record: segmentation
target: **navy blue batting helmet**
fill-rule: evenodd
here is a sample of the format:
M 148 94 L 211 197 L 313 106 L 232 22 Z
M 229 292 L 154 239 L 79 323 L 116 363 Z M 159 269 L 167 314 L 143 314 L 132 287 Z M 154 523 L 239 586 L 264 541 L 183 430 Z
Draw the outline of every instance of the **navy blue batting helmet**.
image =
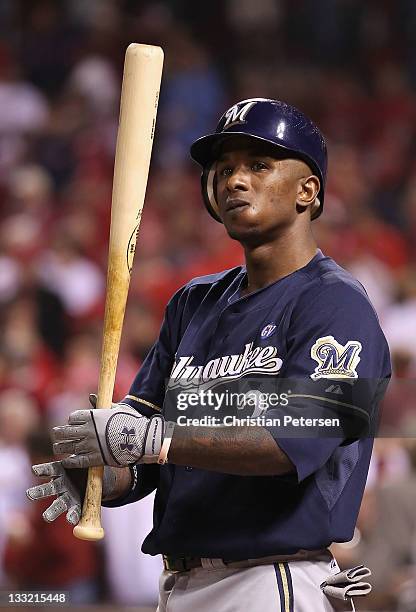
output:
M 221 222 L 216 195 L 215 180 L 215 163 L 222 143 L 231 136 L 240 135 L 248 136 L 260 141 L 269 143 L 288 153 L 288 157 L 292 157 L 303 160 L 320 179 L 320 188 L 312 214 L 312 219 L 317 218 L 321 213 L 323 206 L 327 167 L 327 152 L 325 140 L 322 134 L 315 124 L 296 108 L 281 101 L 262 98 L 253 98 L 240 101 L 227 110 L 221 118 L 214 133 L 200 138 L 193 143 L 190 151 L 191 157 L 203 167 L 201 178 L 203 199 L 209 212 L 216 220 Z

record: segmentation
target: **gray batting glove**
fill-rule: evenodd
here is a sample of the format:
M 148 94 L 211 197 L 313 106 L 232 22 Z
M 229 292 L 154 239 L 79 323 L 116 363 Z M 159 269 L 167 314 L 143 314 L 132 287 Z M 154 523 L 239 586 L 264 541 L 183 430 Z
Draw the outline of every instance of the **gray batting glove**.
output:
M 47 483 L 43 483 L 29 488 L 26 492 L 27 497 L 31 500 L 43 499 L 54 495 L 58 496 L 45 511 L 43 515 L 44 520 L 48 522 L 54 521 L 57 517 L 66 512 L 66 520 L 73 526 L 77 525 L 81 516 L 81 510 L 86 488 L 88 469 L 67 469 L 62 465 L 62 461 L 55 461 L 31 466 L 32 470 L 35 475 L 39 477 L 52 477 L 51 481 Z M 105 498 L 107 493 L 113 491 L 115 477 L 110 467 L 105 467 L 103 477 L 103 498 Z
M 70 454 L 71 456 L 62 460 L 62 465 L 67 468 L 83 468 L 102 465 L 110 465 L 116 467 L 127 466 L 136 463 L 156 463 L 161 449 L 164 431 L 164 419 L 162 415 L 155 415 L 150 418 L 145 417 L 126 404 L 119 404 L 110 409 L 78 410 L 70 414 L 68 420 L 68 425 L 52 428 L 53 449 L 55 454 Z
M 32 470 L 35 475 L 39 477 L 52 477 L 51 481 L 47 483 L 43 483 L 29 488 L 26 492 L 27 497 L 31 500 L 36 500 L 46 498 L 56 494 L 57 497 L 43 514 L 44 521 L 51 522 L 66 511 L 66 519 L 70 524 L 75 526 L 80 521 L 82 501 L 85 492 L 87 477 L 87 470 L 66 470 L 63 466 L 61 461 L 55 461 L 32 466 Z

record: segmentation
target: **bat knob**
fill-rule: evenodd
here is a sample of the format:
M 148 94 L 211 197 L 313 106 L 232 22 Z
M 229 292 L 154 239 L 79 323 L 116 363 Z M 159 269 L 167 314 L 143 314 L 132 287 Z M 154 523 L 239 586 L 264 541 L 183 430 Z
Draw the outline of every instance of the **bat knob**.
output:
M 104 529 L 100 526 L 96 527 L 91 525 L 83 525 L 80 523 L 74 527 L 73 531 L 73 535 L 77 538 L 83 540 L 91 541 L 95 541 L 103 539 L 104 535 Z

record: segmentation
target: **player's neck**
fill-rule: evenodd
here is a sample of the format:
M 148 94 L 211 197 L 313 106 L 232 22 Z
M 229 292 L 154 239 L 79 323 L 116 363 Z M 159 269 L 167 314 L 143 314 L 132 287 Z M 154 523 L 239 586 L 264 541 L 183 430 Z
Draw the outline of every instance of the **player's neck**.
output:
M 317 245 L 311 233 L 307 238 L 296 240 L 291 237 L 251 248 L 245 247 L 246 264 L 248 280 L 248 286 L 244 289 L 243 294 L 249 294 L 270 284 L 286 276 L 307 265 L 317 253 Z

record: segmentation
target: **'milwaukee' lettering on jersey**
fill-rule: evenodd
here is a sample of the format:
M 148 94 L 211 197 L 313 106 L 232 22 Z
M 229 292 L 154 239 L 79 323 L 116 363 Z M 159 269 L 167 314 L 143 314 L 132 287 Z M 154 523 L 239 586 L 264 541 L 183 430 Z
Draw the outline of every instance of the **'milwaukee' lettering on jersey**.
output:
M 253 348 L 253 343 L 246 343 L 243 353 L 235 355 L 226 355 L 210 360 L 204 365 L 192 365 L 195 356 L 186 356 L 180 357 L 173 367 L 170 378 L 170 386 L 180 380 L 182 384 L 187 381 L 197 382 L 203 383 L 209 381 L 221 379 L 235 379 L 252 374 L 269 375 L 275 375 L 279 373 L 283 362 L 277 355 L 278 351 L 276 347 L 272 346 L 260 347 Z

